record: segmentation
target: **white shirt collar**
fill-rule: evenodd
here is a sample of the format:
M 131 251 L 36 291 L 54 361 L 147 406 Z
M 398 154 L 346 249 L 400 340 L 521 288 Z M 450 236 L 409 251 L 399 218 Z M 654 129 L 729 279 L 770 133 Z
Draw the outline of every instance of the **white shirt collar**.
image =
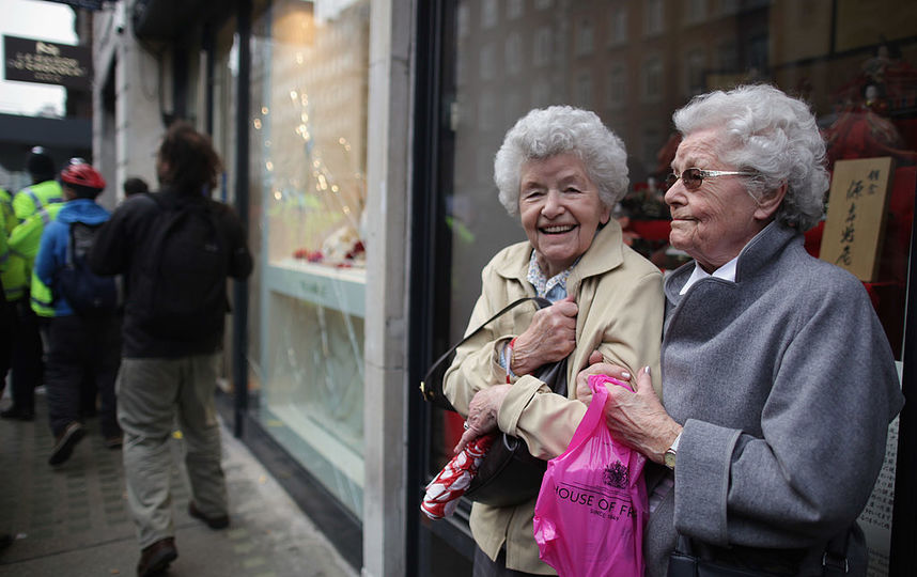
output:
M 710 274 L 703 270 L 697 262 L 692 274 L 680 291 L 680 295 L 684 295 L 688 291 L 690 287 L 698 281 L 705 278 L 712 277 L 719 278 L 731 282 L 735 282 L 736 271 L 738 259 L 737 256 Z

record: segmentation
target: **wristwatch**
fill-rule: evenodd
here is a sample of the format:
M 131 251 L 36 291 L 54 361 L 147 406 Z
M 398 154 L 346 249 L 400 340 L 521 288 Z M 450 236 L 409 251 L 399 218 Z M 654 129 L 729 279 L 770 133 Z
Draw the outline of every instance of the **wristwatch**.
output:
M 672 470 L 676 469 L 675 468 L 676 462 L 676 456 L 682 433 L 680 432 L 675 439 L 670 447 L 668 448 L 664 454 L 664 462 L 665 466 Z

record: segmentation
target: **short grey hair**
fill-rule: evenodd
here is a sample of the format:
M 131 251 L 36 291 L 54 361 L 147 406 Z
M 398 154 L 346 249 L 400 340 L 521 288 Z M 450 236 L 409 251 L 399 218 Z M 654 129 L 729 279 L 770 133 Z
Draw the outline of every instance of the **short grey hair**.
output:
M 511 216 L 518 214 L 519 208 L 520 181 L 522 165 L 527 161 L 546 159 L 562 154 L 571 153 L 580 158 L 591 181 L 597 186 L 601 202 L 607 207 L 611 208 L 624 197 L 628 190 L 628 178 L 627 155 L 623 141 L 602 123 L 599 117 L 593 112 L 568 106 L 552 106 L 547 108 L 532 110 L 523 117 L 507 132 L 504 141 L 495 158 L 494 179 L 499 191 L 499 199 Z
M 714 128 L 720 131 L 721 141 L 715 146 L 722 160 L 740 170 L 757 172 L 757 177 L 745 179 L 748 191 L 755 199 L 760 199 L 786 182 L 788 187 L 784 200 L 775 215 L 777 221 L 804 232 L 817 224 L 824 212 L 824 195 L 830 185 L 826 166 L 826 146 L 815 119 L 807 104 L 769 85 L 745 85 L 726 92 L 716 91 L 697 96 L 672 115 L 675 127 L 685 137 L 696 131 Z

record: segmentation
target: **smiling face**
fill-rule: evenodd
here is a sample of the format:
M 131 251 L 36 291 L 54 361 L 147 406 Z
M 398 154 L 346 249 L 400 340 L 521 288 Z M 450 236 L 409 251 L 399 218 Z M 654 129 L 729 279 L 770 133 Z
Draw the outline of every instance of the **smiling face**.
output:
M 533 248 L 543 272 L 550 278 L 571 266 L 590 246 L 598 226 L 607 223 L 610 217 L 610 209 L 601 202 L 597 186 L 592 183 L 581 160 L 571 152 L 542 159 L 526 161 L 521 168 L 519 205 L 522 225 Z
M 666 192 L 665 199 L 670 208 L 672 218 L 670 240 L 671 246 L 685 251 L 710 273 L 736 257 L 747 243 L 770 222 L 775 207 L 758 204 L 746 190 L 743 176 L 725 175 L 714 178 L 705 178 L 698 189 L 691 191 L 686 189 L 681 178 Z M 723 135 L 716 129 L 709 129 L 690 134 L 679 145 L 672 167 L 676 175 L 689 168 L 731 171 L 742 170 L 719 160 L 716 147 Z

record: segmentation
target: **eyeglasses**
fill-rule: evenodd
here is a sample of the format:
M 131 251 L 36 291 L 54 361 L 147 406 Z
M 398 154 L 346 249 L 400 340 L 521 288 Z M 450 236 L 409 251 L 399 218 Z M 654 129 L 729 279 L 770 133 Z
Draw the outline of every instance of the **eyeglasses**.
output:
M 681 179 L 686 189 L 690 191 L 697 190 L 702 185 L 704 178 L 713 178 L 721 176 L 735 175 L 744 176 L 755 176 L 757 173 L 744 171 L 728 171 L 706 170 L 695 168 L 690 168 L 685 170 L 679 175 L 672 173 L 667 176 L 666 183 L 667 189 L 671 188 L 676 182 Z

